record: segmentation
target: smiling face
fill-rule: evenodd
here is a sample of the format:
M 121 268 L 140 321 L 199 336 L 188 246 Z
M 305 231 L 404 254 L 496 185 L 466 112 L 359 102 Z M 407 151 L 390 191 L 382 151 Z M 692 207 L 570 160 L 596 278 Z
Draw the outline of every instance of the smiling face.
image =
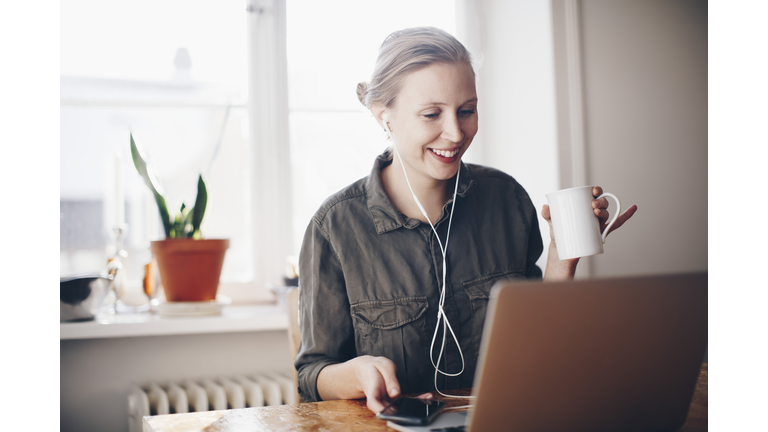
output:
M 478 130 L 477 98 L 474 75 L 470 66 L 462 63 L 435 63 L 411 73 L 407 76 L 391 107 L 387 108 L 381 107 L 380 113 L 386 112 L 390 129 L 394 138 L 394 142 L 405 165 L 410 181 L 422 184 L 437 181 L 442 182 L 455 176 L 460 166 L 461 158 L 468 148 Z M 397 160 L 392 165 L 400 165 Z

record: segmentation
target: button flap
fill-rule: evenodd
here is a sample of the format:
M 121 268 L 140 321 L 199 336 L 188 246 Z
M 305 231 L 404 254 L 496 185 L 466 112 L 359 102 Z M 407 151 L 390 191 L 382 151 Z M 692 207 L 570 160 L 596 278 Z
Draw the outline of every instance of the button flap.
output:
M 426 297 L 407 297 L 388 300 L 378 300 L 359 303 L 351 306 L 351 314 L 375 328 L 382 329 L 393 329 L 419 319 L 428 309 L 428 305 Z

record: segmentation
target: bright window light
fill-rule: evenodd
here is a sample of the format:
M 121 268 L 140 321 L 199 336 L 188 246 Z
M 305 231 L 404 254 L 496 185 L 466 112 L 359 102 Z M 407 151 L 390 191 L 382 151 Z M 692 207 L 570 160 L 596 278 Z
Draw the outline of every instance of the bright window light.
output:
M 375 1 L 341 0 L 319 2 L 312 0 L 289 0 L 287 4 L 287 53 L 288 57 L 291 163 L 292 168 L 294 249 L 298 253 L 305 230 L 312 216 L 325 198 L 347 185 L 369 174 L 375 159 L 387 146 L 382 132 L 368 110 L 361 105 L 356 96 L 356 87 L 359 81 L 368 81 L 373 70 L 379 47 L 385 38 L 394 31 L 414 26 L 435 26 L 455 35 L 455 7 L 453 1 L 435 0 L 398 0 L 382 2 Z
M 208 183 L 209 201 L 202 229 L 207 238 L 229 238 L 231 242 L 221 279 L 225 282 L 248 282 L 252 277 L 248 151 L 247 138 L 247 42 L 245 1 L 239 0 L 206 1 L 170 0 L 157 1 L 137 0 L 122 4 L 99 0 L 61 0 L 61 92 L 60 275 L 101 272 L 114 244 L 109 235 L 117 219 L 114 208 L 116 172 L 121 170 L 125 203 L 125 221 L 129 226 L 125 246 L 128 253 L 126 273 L 129 284 L 138 284 L 143 274 L 143 264 L 150 259 L 149 241 L 164 237 L 155 205 L 130 159 L 129 131 L 150 158 L 164 187 L 169 210 L 176 212 L 183 201 L 190 207 L 194 202 L 198 174 L 203 173 Z M 122 155 L 119 170 L 115 166 L 118 152 Z

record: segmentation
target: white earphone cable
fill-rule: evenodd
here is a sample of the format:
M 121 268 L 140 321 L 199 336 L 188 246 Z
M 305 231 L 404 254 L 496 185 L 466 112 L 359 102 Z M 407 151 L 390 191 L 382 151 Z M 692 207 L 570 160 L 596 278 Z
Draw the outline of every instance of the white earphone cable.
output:
M 460 176 L 460 166 L 457 172 L 452 205 L 449 219 L 445 245 L 443 245 L 435 228 L 417 196 L 414 192 L 410 184 L 405 167 L 394 138 L 387 124 L 387 117 L 385 113 L 381 121 L 384 125 L 384 129 L 392 141 L 394 148 L 399 160 L 409 189 L 414 200 L 422 214 L 427 220 L 438 242 L 441 252 L 443 260 L 442 267 L 442 285 L 438 307 L 437 321 L 430 346 L 430 359 L 435 369 L 434 384 L 437 392 L 446 397 L 467 398 L 467 396 L 452 395 L 443 393 L 438 389 L 437 382 L 437 378 L 438 372 L 443 375 L 453 377 L 461 375 L 465 368 L 465 363 L 462 350 L 455 334 L 445 314 L 444 309 L 446 286 L 447 267 L 446 262 L 446 253 L 449 240 L 452 221 L 456 200 Z M 446 328 L 450 332 L 459 351 L 462 364 L 461 371 L 454 373 L 450 373 L 440 370 L 439 365 L 445 348 L 446 338 Z M 433 357 L 434 345 L 441 320 L 443 325 L 443 337 L 437 361 L 436 363 Z

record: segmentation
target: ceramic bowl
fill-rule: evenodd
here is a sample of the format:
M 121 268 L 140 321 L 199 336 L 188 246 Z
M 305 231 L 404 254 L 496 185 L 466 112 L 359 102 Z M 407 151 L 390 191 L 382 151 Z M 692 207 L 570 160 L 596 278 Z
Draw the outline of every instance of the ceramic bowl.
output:
M 64 278 L 60 279 L 60 322 L 79 321 L 85 321 L 94 319 L 106 296 L 112 288 L 113 276 L 89 275 Z

